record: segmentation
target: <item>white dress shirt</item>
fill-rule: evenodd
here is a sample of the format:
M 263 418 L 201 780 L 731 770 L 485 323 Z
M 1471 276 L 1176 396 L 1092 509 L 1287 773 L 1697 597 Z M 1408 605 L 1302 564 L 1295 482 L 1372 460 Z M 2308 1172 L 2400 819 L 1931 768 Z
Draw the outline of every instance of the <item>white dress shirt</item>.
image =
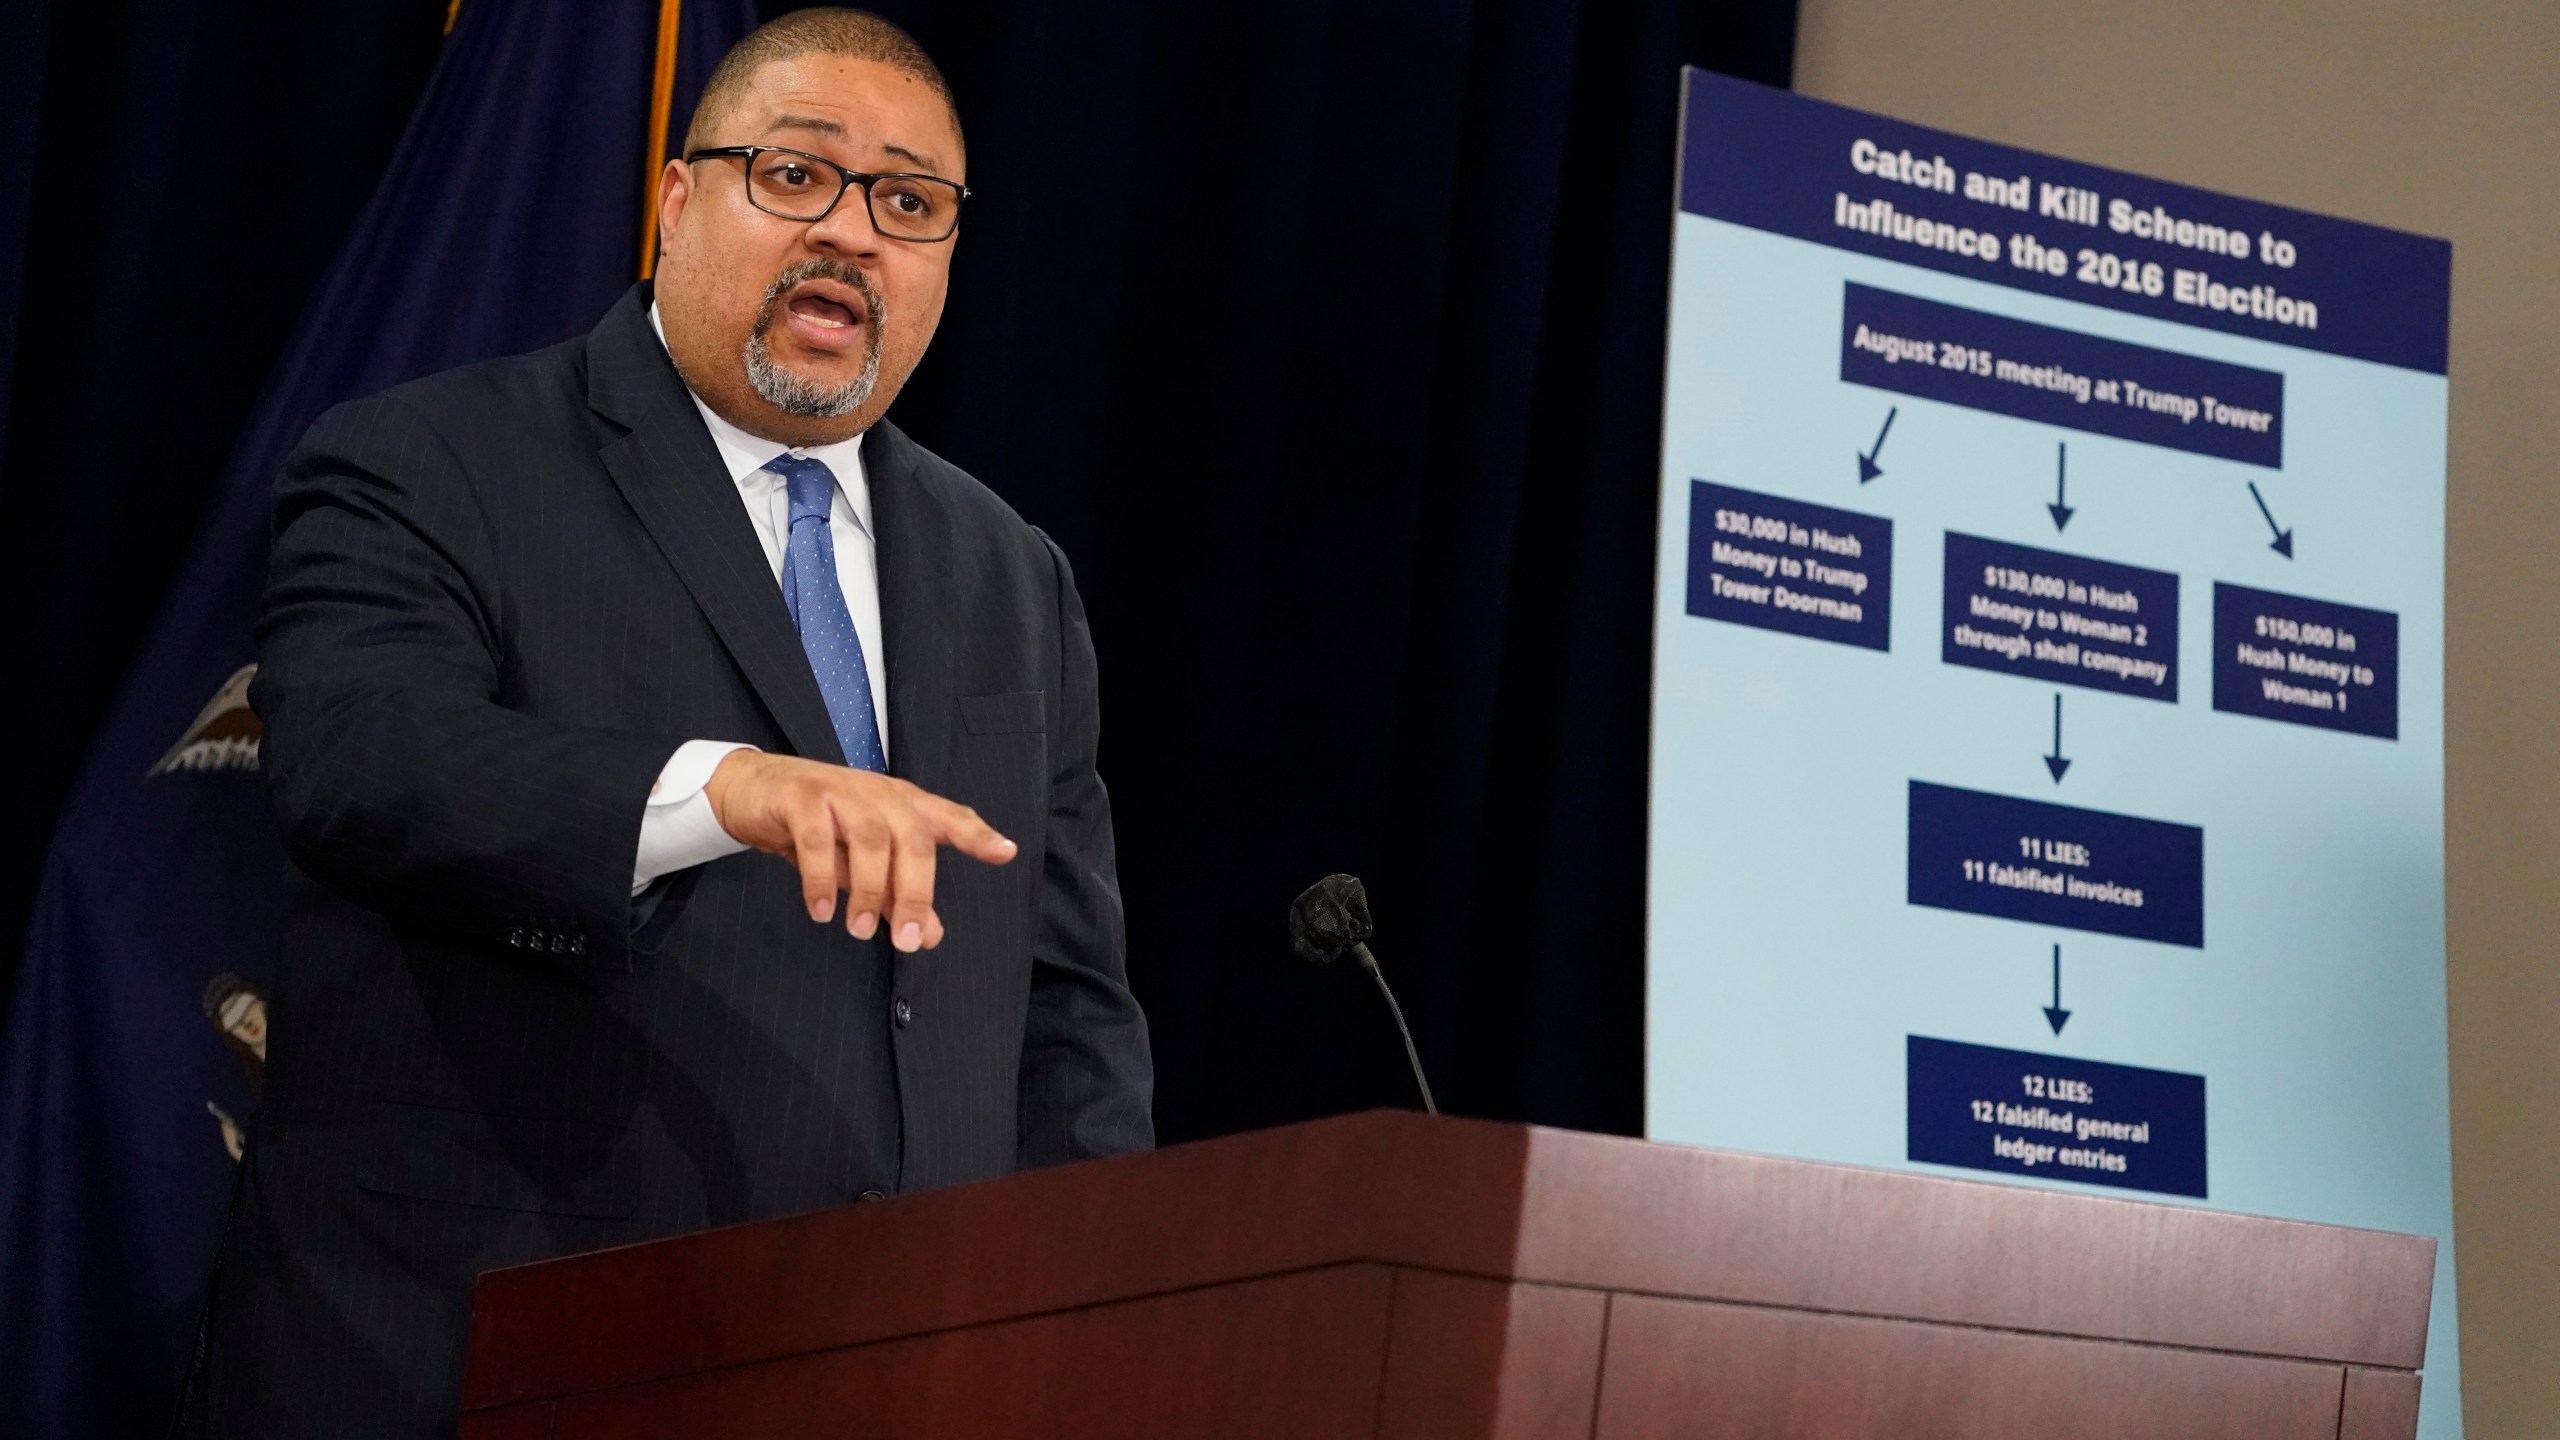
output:
M 735 486 L 779 588 L 788 539 L 790 503 L 786 481 L 763 466 L 785 452 L 825 462 L 837 481 L 829 522 L 838 581 L 861 644 L 885 757 L 888 719 L 875 542 L 867 477 L 861 460 L 861 436 L 826 445 L 795 449 L 751 435 L 717 415 L 696 396 L 692 397 Z M 748 848 L 720 827 L 704 789 L 713 770 L 733 750 L 755 748 L 738 742 L 695 738 L 678 747 L 655 781 L 642 818 L 632 884 L 634 895 L 659 877 Z M 654 304 L 649 316 L 663 343 L 663 328 Z

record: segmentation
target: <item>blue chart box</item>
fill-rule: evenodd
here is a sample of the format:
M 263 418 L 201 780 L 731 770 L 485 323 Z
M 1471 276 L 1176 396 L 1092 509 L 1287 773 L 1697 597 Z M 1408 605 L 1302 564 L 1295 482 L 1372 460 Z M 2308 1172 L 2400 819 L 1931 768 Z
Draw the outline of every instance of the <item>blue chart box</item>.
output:
M 1849 283 L 1844 298 L 1841 379 L 1979 410 L 2271 468 L 2282 468 L 2283 375 L 2088 335 Z
M 2174 574 L 1995 541 L 1950 531 L 1944 538 L 1942 661 L 2046 682 L 2080 686 L 2175 703 L 2178 697 L 2178 577 Z
M 2205 1081 L 2201 1076 L 1974 1045 L 1914 1035 L 1907 1039 L 1907 1150 L 1912 1161 L 2056 1178 L 2201 1199 L 2207 1195 Z
M 1912 904 L 2193 947 L 2203 946 L 2203 830 L 2198 827 L 1913 781 L 1909 785 L 1907 901 Z
M 1889 650 L 1893 522 L 1887 519 L 1699 481 L 1692 481 L 1686 604 L 1688 614 L 1879 650 Z
M 2214 606 L 2214 708 L 2222 711 L 2397 740 L 2397 614 L 2216 582 Z

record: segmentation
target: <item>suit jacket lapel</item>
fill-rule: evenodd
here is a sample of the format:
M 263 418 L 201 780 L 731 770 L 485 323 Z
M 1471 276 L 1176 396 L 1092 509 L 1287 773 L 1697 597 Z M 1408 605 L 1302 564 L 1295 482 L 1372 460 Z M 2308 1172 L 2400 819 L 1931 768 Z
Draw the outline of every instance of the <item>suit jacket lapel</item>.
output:
M 633 511 L 651 535 L 797 754 L 842 764 L 841 746 L 763 550 L 689 393 L 647 320 L 650 288 L 643 282 L 619 303 L 588 339 L 590 405 L 628 432 L 601 448 L 601 459 Z
M 873 427 L 863 448 L 864 468 L 871 492 L 888 683 L 889 761 L 893 773 L 936 794 L 947 793 L 952 773 L 959 604 L 956 545 L 951 515 L 913 443 L 885 421 Z

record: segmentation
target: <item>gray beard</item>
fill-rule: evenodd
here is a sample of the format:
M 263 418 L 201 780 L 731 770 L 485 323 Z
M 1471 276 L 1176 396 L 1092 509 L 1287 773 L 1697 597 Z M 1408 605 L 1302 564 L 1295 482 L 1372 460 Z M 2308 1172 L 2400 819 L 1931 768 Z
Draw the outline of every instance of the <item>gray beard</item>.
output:
M 840 418 L 859 410 L 873 394 L 879 377 L 884 310 L 876 290 L 857 272 L 849 276 L 820 261 L 793 266 L 774 282 L 743 349 L 745 372 L 753 391 L 785 414 L 813 418 Z M 818 273 L 842 280 L 862 291 L 866 304 L 866 354 L 862 372 L 842 385 L 826 386 L 789 371 L 774 360 L 764 337 L 778 316 L 779 297 L 785 290 Z

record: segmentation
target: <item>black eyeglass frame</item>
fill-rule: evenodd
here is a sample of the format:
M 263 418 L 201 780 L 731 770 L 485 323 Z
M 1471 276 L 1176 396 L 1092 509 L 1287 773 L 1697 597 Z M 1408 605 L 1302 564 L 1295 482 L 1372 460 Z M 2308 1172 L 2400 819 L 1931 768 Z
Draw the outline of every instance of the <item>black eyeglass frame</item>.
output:
M 922 172 L 890 172 L 872 173 L 855 171 L 826 158 L 787 147 L 750 145 L 706 148 L 689 152 L 683 157 L 688 164 L 708 158 L 738 157 L 747 163 L 746 196 L 758 210 L 800 223 L 817 223 L 832 215 L 848 192 L 858 184 L 865 192 L 865 215 L 881 237 L 919 244 L 945 243 L 955 235 L 961 212 L 973 192 L 965 184 Z M 802 217 L 771 209 L 757 198 L 751 173 L 756 157 L 766 153 L 785 154 L 838 174 L 841 180 L 837 194 L 816 216 Z M 872 187 L 876 182 L 895 179 L 918 180 L 950 187 L 958 197 L 954 205 L 950 230 L 930 238 L 899 234 L 883 228 L 872 206 Z

